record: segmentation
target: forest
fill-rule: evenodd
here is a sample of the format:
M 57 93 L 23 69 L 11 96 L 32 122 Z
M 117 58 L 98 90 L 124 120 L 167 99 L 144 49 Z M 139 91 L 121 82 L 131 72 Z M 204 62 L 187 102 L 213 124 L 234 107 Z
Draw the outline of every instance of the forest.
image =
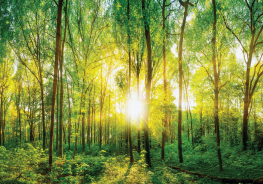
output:
M 22 183 L 151 183 L 205 183 L 263 183 L 263 0 L 48 0 L 0 0 L 0 184 Z

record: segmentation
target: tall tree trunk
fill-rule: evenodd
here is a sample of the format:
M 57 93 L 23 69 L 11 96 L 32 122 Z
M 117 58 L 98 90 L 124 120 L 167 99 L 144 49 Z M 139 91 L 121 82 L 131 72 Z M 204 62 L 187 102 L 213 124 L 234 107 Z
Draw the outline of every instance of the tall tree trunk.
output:
M 137 84 L 137 100 L 141 99 L 140 98 L 140 96 L 139 93 L 140 95 L 139 89 L 140 89 L 139 85 L 140 73 L 140 69 L 139 58 L 137 55 L 137 70 L 136 74 Z M 141 151 L 141 145 L 140 138 L 141 140 L 140 133 L 140 116 L 141 115 L 137 114 L 138 115 L 137 120 L 138 131 L 137 135 L 138 143 L 138 152 L 140 155 Z
M 115 130 L 114 128 L 115 132 L 115 140 L 114 138 L 115 142 L 115 147 L 117 147 L 117 131 L 116 127 L 117 121 L 117 91 L 116 89 L 115 98 Z
M 202 99 L 200 113 L 200 119 L 201 133 L 201 137 L 203 134 L 203 127 L 202 122 L 203 110 L 202 112 L 203 108 L 203 99 Z
M 215 95 L 214 104 L 215 112 L 214 117 L 216 129 L 216 135 L 217 147 L 217 151 L 219 162 L 219 170 L 221 171 L 223 170 L 222 163 L 221 153 L 220 146 L 220 133 L 219 126 L 218 107 L 218 95 L 219 97 L 218 81 L 219 77 L 218 74 L 216 62 L 216 26 L 217 22 L 216 11 L 216 5 L 215 0 L 212 0 L 213 8 L 213 15 L 214 19 L 213 24 L 213 30 L 212 45 L 213 53 L 212 58 L 214 74 L 214 89 Z M 219 68 L 218 69 L 219 71 Z
M 75 130 L 76 134 L 75 139 L 75 143 L 73 155 L 73 159 L 75 159 L 75 155 L 77 150 L 77 146 L 78 142 L 77 144 L 78 141 L 79 127 L 80 122 L 79 124 L 80 118 L 78 118 L 78 129 L 75 122 Z M 81 113 L 80 114 L 81 116 Z
M 147 15 L 147 11 L 145 8 L 145 0 L 142 0 L 142 6 L 144 25 L 145 29 L 145 33 L 147 49 L 147 75 L 146 84 L 145 89 L 146 87 L 145 109 L 144 118 L 145 122 L 144 131 L 144 139 L 146 152 L 145 157 L 146 155 L 146 165 L 147 163 L 149 167 L 151 167 L 150 152 L 149 145 L 148 128 L 149 130 L 148 123 L 148 119 L 150 108 L 150 95 L 151 89 L 152 71 L 152 50 L 151 45 L 150 28 L 149 23 L 147 20 L 149 15 Z
M 107 140 L 107 144 L 109 144 L 110 134 L 109 135 L 110 127 L 110 111 L 111 105 L 110 107 L 111 103 L 111 99 L 110 92 L 109 90 L 109 105 L 108 118 L 108 130 L 107 135 L 108 139 Z
M 179 45 L 179 82 L 179 101 L 178 118 L 178 146 L 179 158 L 179 162 L 181 163 L 183 162 L 182 147 L 181 127 L 182 121 L 182 86 L 183 74 L 182 63 L 183 45 L 184 32 L 186 21 L 187 14 L 189 2 L 189 0 L 185 1 L 187 2 L 181 2 L 183 1 L 179 0 L 180 4 L 185 8 L 184 14 L 183 21 L 181 28 L 181 31 Z
M 188 118 L 189 120 L 188 115 L 188 107 L 186 111 L 187 115 L 187 131 L 188 143 L 190 139 L 189 138 L 189 123 Z
M 242 134 L 242 139 L 243 149 L 245 150 L 247 149 L 248 133 L 248 127 L 249 111 L 250 101 L 251 103 L 252 92 L 250 92 L 250 88 L 252 85 L 252 80 L 250 83 L 250 71 L 253 54 L 255 46 L 254 45 L 255 30 L 252 31 L 252 36 L 249 48 L 249 53 L 248 60 L 246 64 L 246 74 L 245 89 L 244 106 L 243 117 Z
M 22 143 L 22 136 L 21 123 L 21 119 L 20 106 L 19 107 L 21 95 L 21 90 L 19 89 L 18 105 L 18 114 L 19 122 L 20 136 L 20 143 Z
M 2 123 L 3 119 L 2 121 L 3 117 L 3 86 L 1 92 L 1 97 L 0 112 L 0 147 L 2 144 Z
M 70 140 L 71 132 L 71 108 L 70 103 L 71 105 L 70 101 L 69 92 L 68 85 L 68 81 L 67 83 L 67 87 L 68 97 L 68 102 L 69 110 L 68 114 L 69 112 L 68 126 L 68 138 L 69 149 L 70 151 L 70 146 L 71 138 Z M 65 80 L 66 78 L 66 71 L 65 73 Z
M 57 106 L 56 104 L 57 110 L 57 114 L 55 115 L 57 115 L 56 130 L 56 150 L 58 150 L 59 135 L 59 85 L 57 85 Z M 57 82 L 58 84 L 60 79 L 59 74 L 59 70 L 58 73 L 58 82 Z
M 3 126 L 2 130 L 3 140 L 3 145 L 5 145 L 5 133 L 6 119 L 6 114 L 7 110 L 5 106 L 4 105 L 4 110 L 3 114 L 4 112 L 3 119 Z
M 82 134 L 81 136 L 82 140 L 81 138 L 82 142 L 82 152 L 85 153 L 85 99 L 87 98 L 84 97 L 83 107 L 82 118 L 82 129 L 81 134 Z
M 103 109 L 102 98 L 102 85 L 103 87 L 102 82 L 102 65 L 101 68 L 101 89 L 100 104 L 100 118 L 99 133 L 99 148 L 101 151 L 102 139 L 102 109 L 103 111 L 102 107 Z
M 43 85 L 42 72 L 42 68 L 40 63 L 40 80 L 41 84 L 40 82 L 41 96 L 41 104 L 42 110 L 41 108 L 42 112 L 41 110 L 42 114 L 42 119 L 43 123 L 42 121 L 43 131 L 43 150 L 45 150 L 46 146 L 46 134 L 45 119 L 45 112 L 44 108 L 45 110 L 44 103 L 44 92 Z
M 94 116 L 93 111 L 93 107 L 94 109 L 93 105 L 93 101 L 91 101 L 91 113 L 90 128 L 90 143 L 88 144 L 93 144 L 93 127 L 94 117 L 93 114 Z M 89 92 L 92 93 L 92 90 Z
M 96 113 L 95 115 L 96 108 L 95 103 L 95 86 L 94 84 L 93 95 L 93 111 L 94 123 L 93 121 L 94 127 L 94 135 L 93 139 L 94 141 L 94 145 L 96 142 L 96 115 L 95 117 Z
M 53 159 L 53 146 L 54 130 L 54 126 L 55 108 L 55 103 L 57 86 L 58 68 L 58 64 L 61 51 L 61 28 L 62 14 L 63 0 L 59 0 L 58 5 L 58 9 L 57 24 L 56 39 L 56 43 L 55 62 L 54 72 L 53 87 L 52 97 L 51 116 L 51 121 L 50 136 L 49 155 L 49 162 L 50 168 L 51 170 Z
M 90 116 L 91 118 L 90 113 L 91 109 L 90 111 L 91 107 L 91 95 L 92 87 L 89 93 L 89 102 L 88 111 L 88 115 L 87 122 L 88 120 L 87 125 L 87 142 L 89 145 L 89 149 L 90 147 L 90 136 L 91 138 L 90 129 L 91 120 Z
M 165 143 L 167 139 L 167 132 L 166 130 L 168 125 L 167 124 L 167 106 L 166 102 L 167 94 L 167 90 L 166 73 L 166 36 L 164 36 L 163 43 L 163 73 L 164 91 L 164 115 L 165 113 L 163 121 L 164 131 L 162 133 L 162 144 L 161 159 L 164 160 L 165 154 L 164 150 L 165 146 Z M 166 0 L 163 0 L 162 12 L 163 24 L 163 30 L 165 33 L 165 23 L 166 19 L 165 14 Z
M 60 58 L 60 86 L 61 84 L 60 91 L 60 109 L 59 124 L 60 122 L 59 131 L 59 157 L 63 158 L 63 132 L 64 128 L 63 121 L 63 97 L 64 93 L 63 84 L 63 68 L 64 52 L 64 48 L 66 36 L 67 24 L 67 6 L 68 0 L 66 0 L 65 13 L 65 23 L 64 32 L 64 36 L 62 44 L 62 50 Z
M 128 124 L 129 128 L 128 132 L 129 140 L 130 158 L 130 163 L 134 163 L 133 153 L 132 146 L 131 129 L 131 110 L 129 107 L 128 112 Z M 128 36 L 129 52 L 129 84 L 128 88 L 129 92 L 128 90 L 129 96 L 129 104 L 131 100 L 131 88 L 130 90 L 131 86 L 131 55 L 130 46 L 131 42 L 130 38 L 130 34 L 129 25 L 128 27 Z M 127 8 L 127 12 L 128 22 L 129 24 L 130 15 L 129 10 L 130 12 L 130 8 L 129 6 L 130 0 L 128 0 Z

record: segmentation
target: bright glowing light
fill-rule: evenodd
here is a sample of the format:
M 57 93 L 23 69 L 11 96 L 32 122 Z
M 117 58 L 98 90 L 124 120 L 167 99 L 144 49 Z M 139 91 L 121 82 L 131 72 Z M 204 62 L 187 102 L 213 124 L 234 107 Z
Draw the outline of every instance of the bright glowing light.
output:
M 142 113 L 142 108 L 143 110 L 142 106 L 142 102 L 139 100 L 135 99 L 131 99 L 129 102 L 129 106 L 131 118 L 135 119 L 136 118 Z

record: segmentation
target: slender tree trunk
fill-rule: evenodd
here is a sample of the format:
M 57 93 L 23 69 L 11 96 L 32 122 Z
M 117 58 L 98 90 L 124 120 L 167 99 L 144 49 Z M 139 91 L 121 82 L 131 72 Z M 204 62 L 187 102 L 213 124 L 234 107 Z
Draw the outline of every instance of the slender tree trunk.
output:
M 81 132 L 82 136 L 81 134 L 82 140 L 81 138 L 82 142 L 82 152 L 85 153 L 85 112 L 82 112 L 82 131 Z M 83 111 L 85 111 L 85 107 L 84 103 L 85 105 L 85 99 L 87 98 L 84 97 L 83 107 L 84 105 L 83 109 L 84 109 Z
M 105 136 L 104 134 L 105 140 L 104 138 L 105 142 L 105 146 L 107 143 L 107 125 L 106 118 L 107 120 L 106 116 L 106 112 L 107 110 L 105 107 L 104 112 L 104 120 L 103 118 L 104 122 L 104 124 Z
M 61 49 L 61 26 L 62 14 L 63 0 L 59 0 L 58 5 L 58 10 L 57 23 L 56 42 L 55 62 L 54 72 L 53 87 L 52 97 L 51 116 L 51 121 L 50 136 L 49 155 L 49 162 L 50 168 L 51 170 L 53 159 L 53 146 L 54 130 L 54 126 L 55 108 L 55 103 L 57 84 L 58 69 L 58 65 Z
M 78 133 L 79 129 L 79 126 L 80 122 L 79 124 L 80 118 L 78 118 L 78 129 L 75 122 L 75 129 L 76 133 L 75 140 L 75 145 L 73 155 L 73 159 L 75 159 L 75 155 L 77 150 L 77 145 L 78 137 L 79 131 Z M 81 116 L 81 111 L 80 114 Z
M 226 133 L 228 136 L 229 132 L 229 126 L 230 118 L 229 114 L 230 104 L 230 94 L 228 94 L 227 105 L 227 122 Z
M 5 133 L 6 119 L 6 114 L 7 110 L 5 106 L 4 107 L 4 111 L 3 114 L 4 112 L 3 123 L 2 133 L 3 137 L 3 145 L 5 145 Z
M 3 111 L 3 88 L 2 86 L 1 97 L 1 102 L 0 106 L 1 104 L 0 111 L 0 147 L 2 144 L 2 125 Z
M 19 116 L 19 129 L 20 129 L 20 143 L 22 143 L 21 112 L 20 112 L 20 107 L 18 107 L 18 116 Z M 19 99 L 20 99 L 20 94 L 19 94 Z M 20 100 L 19 100 L 20 103 Z M 3 136 L 4 139 L 4 136 Z M 20 93 L 20 92 L 19 92 Z M 39 132 L 40 133 L 40 132 Z
M 91 114 L 90 129 L 90 144 L 93 144 L 93 127 L 94 117 L 93 114 L 94 116 L 93 111 L 94 107 L 93 106 L 93 101 L 91 101 Z M 89 92 L 92 93 L 92 90 Z
M 191 128 L 191 138 L 192 146 L 194 144 L 193 133 L 192 119 L 192 115 L 190 105 L 188 102 L 189 113 L 190 115 L 191 126 L 190 124 Z
M 144 134 L 146 154 L 145 153 L 146 159 L 146 165 L 147 163 L 149 167 L 151 167 L 150 152 L 149 144 L 148 129 L 149 129 L 148 124 L 148 119 L 150 108 L 150 95 L 151 89 L 152 71 L 152 50 L 151 45 L 150 28 L 148 20 L 147 22 L 146 14 L 147 12 L 145 8 L 145 0 L 142 0 L 142 6 L 144 25 L 145 29 L 145 33 L 147 49 L 147 75 L 146 84 L 145 88 L 146 88 L 145 108 L 144 119 L 145 121 Z
M 188 139 L 188 143 L 190 139 L 189 138 L 189 123 L 188 118 L 189 120 L 188 115 L 188 109 L 186 110 L 187 116 L 187 125 Z
M 215 0 L 212 0 L 213 8 L 213 14 L 214 18 L 213 27 L 213 33 L 212 44 L 213 54 L 212 58 L 214 73 L 214 90 L 215 96 L 214 103 L 215 113 L 214 117 L 215 121 L 216 131 L 217 151 L 219 162 L 219 170 L 221 171 L 223 170 L 221 154 L 220 145 L 220 134 L 219 125 L 219 121 L 218 112 L 219 114 L 218 105 L 218 95 L 219 97 L 218 81 L 219 77 L 218 74 L 216 62 L 216 25 L 217 21 L 216 14 L 216 4 Z M 219 68 L 218 69 L 219 71 Z
M 63 121 L 63 97 L 64 93 L 63 84 L 63 66 L 64 52 L 64 48 L 66 36 L 67 24 L 67 6 L 68 0 L 66 0 L 65 13 L 65 23 L 64 32 L 64 36 L 62 44 L 62 51 L 60 57 L 60 86 L 61 84 L 60 91 L 60 109 L 59 124 L 60 122 L 59 131 L 59 157 L 63 158 L 63 132 L 64 128 Z
M 71 133 L 71 108 L 70 103 L 71 105 L 70 101 L 69 92 L 68 86 L 68 82 L 67 83 L 68 100 L 69 110 L 68 114 L 69 112 L 68 126 L 68 139 L 69 149 L 70 151 L 70 147 L 71 137 L 70 139 Z M 65 73 L 65 79 L 66 77 L 66 71 Z
M 94 135 L 93 139 L 94 141 L 94 145 L 96 142 L 96 115 L 95 117 L 96 113 L 95 115 L 96 108 L 95 103 L 95 84 L 94 87 L 93 92 L 94 90 L 93 95 L 93 111 L 94 123 L 93 121 L 94 125 Z
M 89 93 L 89 103 L 88 112 L 88 116 L 87 121 L 88 119 L 87 125 L 88 123 L 87 128 L 87 142 L 89 145 L 89 149 L 90 147 L 90 141 L 91 143 L 90 139 L 91 135 L 90 137 L 91 133 L 90 135 L 90 126 L 91 122 L 90 124 L 91 121 L 90 116 L 91 118 L 90 114 L 91 104 L 91 94 L 92 88 L 91 91 Z
M 137 57 L 137 72 L 136 76 L 137 82 L 137 100 L 141 99 L 140 98 L 140 96 L 139 93 L 140 95 L 139 88 L 140 90 L 139 85 L 140 71 L 139 58 L 140 57 Z M 140 155 L 141 151 L 141 145 L 140 138 L 141 140 L 140 133 L 140 116 L 141 115 L 137 114 L 138 115 L 137 119 L 138 131 L 137 135 L 138 143 L 138 152 Z
M 115 142 L 115 147 L 117 147 L 117 131 L 116 127 L 117 121 L 117 92 L 116 90 L 115 97 L 115 140 L 114 138 Z
M 58 150 L 59 135 L 59 85 L 57 85 L 57 114 L 55 115 L 57 115 L 56 130 L 56 150 Z M 56 83 L 59 83 L 59 70 L 58 73 L 58 82 Z
M 45 112 L 44 108 L 45 110 L 44 103 L 44 94 L 42 74 L 42 69 L 40 69 L 40 76 L 41 84 L 40 82 L 41 96 L 41 104 L 42 110 L 41 108 L 42 112 L 42 119 L 43 123 L 42 121 L 43 131 L 43 150 L 45 150 L 46 146 L 46 140 L 45 142 L 46 138 L 46 134 L 45 119 Z
M 132 146 L 131 129 L 131 110 L 129 107 L 128 112 L 128 121 L 129 131 L 128 129 L 129 141 L 130 157 L 130 163 L 134 163 L 133 153 Z M 128 36 L 129 52 L 129 90 L 128 88 L 129 92 L 129 103 L 131 100 L 131 88 L 130 90 L 131 86 L 131 55 L 130 46 L 131 42 L 130 38 L 130 34 L 129 25 L 128 28 Z M 129 24 L 130 15 L 129 10 L 130 12 L 130 8 L 129 6 L 130 0 L 128 0 L 127 11 L 128 22 Z
M 107 135 L 108 139 L 107 140 L 107 144 L 109 144 L 109 140 L 110 136 L 109 132 L 110 130 L 110 111 L 111 105 L 110 107 L 111 103 L 111 99 L 110 92 L 109 90 L 109 105 L 108 118 L 108 131 Z
M 203 134 L 203 130 L 202 119 L 203 111 L 202 113 L 203 107 L 203 99 L 202 99 L 200 113 L 200 119 L 201 133 L 201 137 Z
M 102 66 L 101 69 L 101 89 L 100 104 L 100 118 L 99 133 L 99 148 L 101 151 L 102 139 L 102 110 L 103 106 L 102 101 L 102 85 L 103 87 L 102 82 Z
M 166 36 L 164 36 L 163 43 L 163 72 L 164 90 L 164 115 L 165 113 L 163 121 L 164 131 L 162 133 L 162 144 L 161 159 L 164 160 L 165 154 L 164 150 L 165 146 L 165 144 L 167 137 L 167 132 L 166 130 L 168 125 L 167 124 L 167 104 L 166 106 L 167 90 L 166 73 Z M 162 12 L 163 24 L 163 30 L 165 33 L 165 23 L 166 19 L 165 14 L 166 0 L 163 0 Z
M 188 8 L 189 0 L 188 0 L 185 2 L 183 2 L 180 0 L 180 4 L 185 8 L 184 14 L 183 21 L 181 28 L 181 31 L 179 45 L 179 82 L 179 102 L 178 119 L 178 146 L 179 158 L 179 162 L 181 163 L 183 162 L 182 147 L 181 127 L 182 121 L 182 86 L 183 74 L 182 63 L 183 45 L 184 31 L 185 27 Z

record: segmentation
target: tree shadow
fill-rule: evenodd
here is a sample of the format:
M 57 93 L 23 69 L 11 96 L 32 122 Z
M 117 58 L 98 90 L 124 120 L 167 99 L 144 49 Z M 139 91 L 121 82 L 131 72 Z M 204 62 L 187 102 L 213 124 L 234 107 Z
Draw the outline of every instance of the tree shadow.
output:
M 121 183 L 126 183 L 127 176 L 128 176 L 130 172 L 130 168 L 132 167 L 132 164 L 129 164 L 126 172 L 124 175 L 125 176 L 124 180 L 121 180 L 121 178 L 118 182 L 118 184 Z

